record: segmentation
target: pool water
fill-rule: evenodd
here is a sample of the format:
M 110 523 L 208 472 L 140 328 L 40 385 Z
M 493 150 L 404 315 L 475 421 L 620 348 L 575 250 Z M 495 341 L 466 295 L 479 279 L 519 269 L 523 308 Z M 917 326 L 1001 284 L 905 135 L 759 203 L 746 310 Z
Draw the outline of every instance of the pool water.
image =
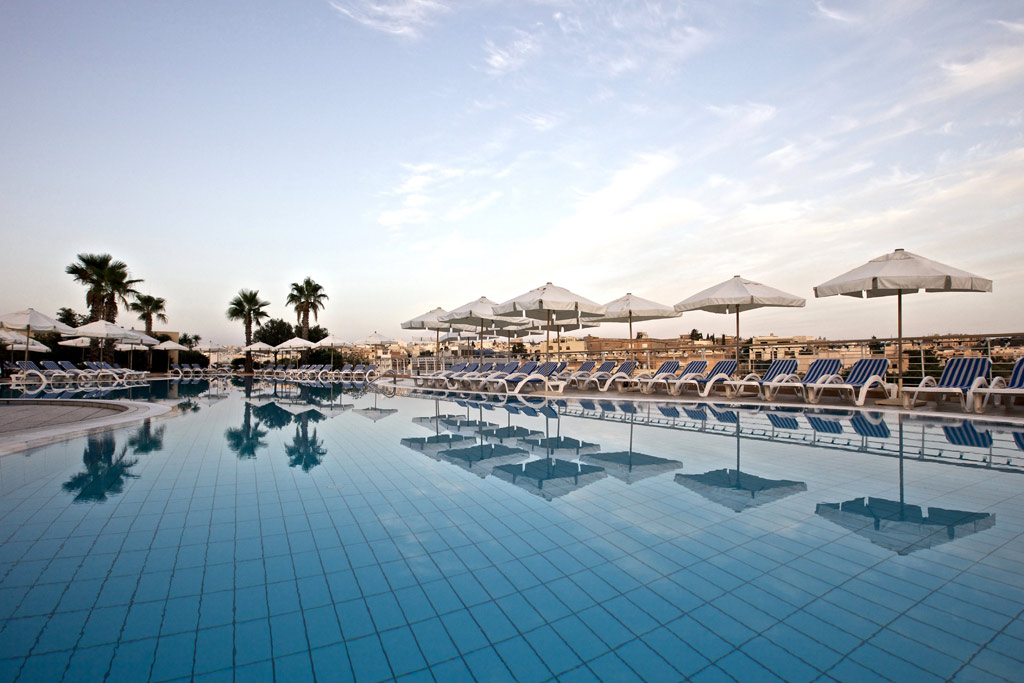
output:
M 156 383 L 134 397 L 177 404 L 176 416 L 0 457 L 0 680 L 439 680 L 844 680 L 1022 680 L 1024 657 L 1024 427 L 866 413 L 751 409 L 737 406 L 577 400 L 505 404 L 463 397 L 388 396 L 336 385 Z

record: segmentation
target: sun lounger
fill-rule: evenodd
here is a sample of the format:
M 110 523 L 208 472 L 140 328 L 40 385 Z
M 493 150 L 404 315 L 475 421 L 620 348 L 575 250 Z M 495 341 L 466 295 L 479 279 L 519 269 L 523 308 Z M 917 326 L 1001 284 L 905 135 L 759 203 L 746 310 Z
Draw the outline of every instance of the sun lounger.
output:
M 116 379 L 113 375 L 105 372 L 79 368 L 69 361 L 58 361 L 58 363 L 61 368 L 70 375 L 76 378 L 79 383 L 86 382 L 97 382 L 106 379 L 113 381 Z
M 700 397 L 708 397 L 715 386 L 725 386 L 725 382 L 731 379 L 737 368 L 737 362 L 733 360 L 719 360 L 710 371 L 701 376 L 689 378 L 681 378 L 667 386 L 669 393 L 675 396 L 681 396 L 688 387 L 693 387 Z
M 976 388 L 974 392 L 973 407 L 976 412 L 981 413 L 986 409 L 990 399 L 994 397 L 1001 403 L 1008 397 L 1011 406 L 1015 397 L 1024 396 L 1024 358 L 1019 358 L 1016 363 L 1008 380 L 1002 377 L 994 377 L 989 387 Z
M 635 379 L 642 393 L 649 394 L 654 393 L 658 386 L 664 386 L 666 392 L 670 392 L 670 387 L 676 383 L 702 376 L 707 368 L 707 362 L 702 360 L 695 360 L 689 362 L 676 376 L 675 372 L 679 369 L 679 363 L 675 361 L 675 368 L 662 372 L 663 368 L 671 368 L 670 363 L 663 363 L 662 367 L 652 376 L 646 379 L 642 374 Z
M 616 371 L 601 373 L 596 372 L 584 381 L 581 388 L 587 389 L 591 384 L 601 392 L 605 392 L 616 383 L 628 382 L 636 368 L 636 363 L 632 361 L 624 361 Z
M 377 366 L 374 364 L 370 364 L 364 368 L 361 372 L 354 372 L 353 375 L 354 381 L 369 382 L 377 376 Z
M 596 364 L 594 361 L 585 361 L 575 370 L 566 370 L 564 369 L 556 373 L 558 379 L 565 380 L 567 381 L 572 376 L 577 373 L 588 373 L 592 371 Z
M 19 360 L 15 362 L 19 368 L 19 372 L 11 377 L 12 383 L 24 384 L 32 380 L 36 380 L 44 385 L 53 379 L 59 382 L 62 380 L 66 381 L 70 380 L 67 374 L 59 370 L 47 370 L 39 367 L 32 361 Z
M 988 358 L 976 357 L 956 357 L 948 360 L 939 379 L 928 376 L 924 377 L 918 386 L 904 391 L 904 408 L 910 408 L 915 405 L 920 394 L 933 395 L 938 403 L 947 395 L 956 395 L 964 411 L 968 412 L 973 405 L 975 390 L 987 386 L 987 378 L 991 369 L 991 362 Z
M 546 362 L 534 371 L 529 373 L 519 372 L 498 380 L 493 385 L 496 390 L 502 390 L 506 393 L 518 394 L 525 390 L 535 390 L 542 387 L 546 390 L 557 383 L 557 390 L 561 390 L 565 383 L 560 380 L 550 378 L 558 366 L 556 362 Z
M 503 386 L 501 382 L 508 378 L 518 375 L 526 376 L 536 371 L 539 365 L 536 361 L 526 361 L 513 371 L 491 375 L 487 379 L 476 382 L 477 390 L 496 391 Z
M 413 377 L 415 386 L 434 386 L 439 379 L 443 383 L 449 376 L 464 371 L 468 364 L 465 362 L 454 363 L 448 370 L 442 369 L 434 372 Z
M 582 368 L 570 373 L 565 379 L 567 387 L 573 384 L 578 388 L 582 388 L 582 385 L 590 378 L 596 374 L 608 375 L 614 371 L 615 367 L 614 361 L 604 361 L 595 369 L 586 370 Z
M 461 380 L 462 389 L 470 389 L 478 391 L 484 390 L 489 380 L 507 376 L 517 371 L 520 367 L 519 361 L 512 361 L 503 365 L 498 365 L 489 371 L 476 373 L 472 376 L 467 376 Z
M 808 403 L 817 404 L 825 391 L 837 391 L 842 398 L 848 397 L 856 406 L 863 406 L 869 390 L 877 386 L 884 390 L 888 398 L 895 398 L 897 388 L 895 384 L 886 382 L 886 375 L 890 362 L 884 358 L 869 358 L 856 361 L 845 379 L 837 373 L 825 376 L 813 383 L 804 382 L 803 391 L 804 398 Z
M 817 358 L 811 363 L 803 378 L 795 373 L 779 376 L 775 380 L 764 382 L 761 388 L 761 397 L 768 401 L 774 400 L 782 390 L 792 390 L 803 399 L 806 386 L 817 384 L 824 378 L 836 375 L 842 367 L 842 361 L 838 358 Z
M 470 363 L 463 372 L 449 376 L 446 380 L 446 385 L 448 389 L 465 388 L 470 388 L 474 380 L 486 377 L 496 370 L 494 362 L 486 362 L 481 364 Z M 472 367 L 477 364 L 477 367 Z
M 777 378 L 795 373 L 798 366 L 797 359 L 774 359 L 763 376 L 752 372 L 739 380 L 725 380 L 726 393 L 728 397 L 742 396 L 746 389 L 754 389 L 755 393 L 761 394 L 761 387 L 766 383 L 773 381 Z

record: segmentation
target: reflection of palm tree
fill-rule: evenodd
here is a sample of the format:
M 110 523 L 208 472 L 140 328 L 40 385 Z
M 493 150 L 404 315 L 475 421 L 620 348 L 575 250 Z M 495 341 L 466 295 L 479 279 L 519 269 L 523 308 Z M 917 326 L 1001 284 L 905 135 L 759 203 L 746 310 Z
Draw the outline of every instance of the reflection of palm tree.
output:
M 144 454 L 162 450 L 163 446 L 163 438 L 166 426 L 162 426 L 155 430 L 151 428 L 150 420 L 145 420 L 143 424 L 139 428 L 129 439 L 129 444 L 133 449 L 133 454 Z
M 269 432 L 261 428 L 261 424 L 257 421 L 255 425 L 250 424 L 252 411 L 250 404 L 245 404 L 243 424 L 240 428 L 229 428 L 224 432 L 228 448 L 237 454 L 239 458 L 254 458 L 258 449 L 267 447 L 267 442 L 262 440 Z
M 307 414 L 303 414 L 297 417 L 297 424 L 294 438 L 290 444 L 286 444 L 285 448 L 290 467 L 301 467 L 303 471 L 307 472 L 321 463 L 323 457 L 328 453 L 322 441 L 318 439 L 316 428 L 310 437 L 308 426 L 310 421 L 319 421 Z
M 62 486 L 65 491 L 78 492 L 74 501 L 105 501 L 108 493 L 117 494 L 122 492 L 125 478 L 138 478 L 128 470 L 138 462 L 136 459 L 126 459 L 127 445 L 115 458 L 116 444 L 113 433 L 106 432 L 88 436 L 83 458 L 86 471 L 75 475 Z
M 264 405 L 255 407 L 254 413 L 258 420 L 264 425 L 270 429 L 274 430 L 281 429 L 291 423 L 293 418 L 291 414 L 272 402 Z

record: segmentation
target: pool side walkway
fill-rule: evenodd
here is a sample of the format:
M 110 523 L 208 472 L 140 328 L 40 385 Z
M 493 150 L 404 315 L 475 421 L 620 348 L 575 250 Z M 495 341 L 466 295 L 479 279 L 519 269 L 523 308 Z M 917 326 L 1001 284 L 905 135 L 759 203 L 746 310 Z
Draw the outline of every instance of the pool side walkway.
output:
M 0 399 L 0 456 L 15 453 L 54 442 L 117 426 L 125 425 L 165 415 L 171 411 L 171 407 L 159 404 L 129 401 L 100 401 L 65 399 L 56 400 L 26 399 Z

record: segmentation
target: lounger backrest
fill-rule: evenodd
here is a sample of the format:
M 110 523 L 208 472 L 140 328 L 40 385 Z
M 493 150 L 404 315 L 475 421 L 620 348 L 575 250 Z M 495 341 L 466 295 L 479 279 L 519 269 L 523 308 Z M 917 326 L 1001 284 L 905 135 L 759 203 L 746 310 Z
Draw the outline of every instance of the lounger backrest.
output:
M 492 362 L 484 362 L 480 367 L 478 371 L 482 373 L 491 371 L 494 367 L 495 364 Z
M 376 371 L 377 367 L 375 364 L 371 364 L 364 370 L 368 373 L 371 372 Z
M 862 412 L 859 412 L 850 419 L 851 425 L 856 433 L 861 436 L 872 438 L 889 438 L 891 433 L 883 418 L 876 422 L 869 421 Z
M 459 372 L 464 371 L 468 364 L 464 362 L 460 362 L 455 364 L 450 368 L 450 372 Z M 357 366 L 360 367 L 362 366 Z
M 704 409 L 705 408 L 690 408 L 684 407 L 683 409 L 687 416 L 692 419 L 700 421 L 704 421 L 708 418 Z
M 654 375 L 658 375 L 666 373 L 671 374 L 675 374 L 678 369 L 680 365 L 678 361 L 664 361 L 654 374 Z
M 731 377 L 735 372 L 737 368 L 737 362 L 734 360 L 721 360 L 716 362 L 716 363 L 707 375 L 708 378 L 714 377 L 721 374 Z
M 976 357 L 956 357 L 948 361 L 936 386 L 951 388 L 969 388 L 976 378 L 987 377 L 991 368 L 991 362 L 988 358 Z
M 363 372 L 365 369 L 364 365 L 360 364 L 356 365 L 353 371 L 353 372 L 360 373 L 358 372 Z
M 762 378 L 762 381 L 769 382 L 779 377 L 795 373 L 799 364 L 796 359 L 774 359 Z
M 809 367 L 802 381 L 807 384 L 811 384 L 819 382 L 822 378 L 830 376 L 838 373 L 842 366 L 842 361 L 838 358 L 820 358 L 814 360 Z
M 847 378 L 845 383 L 855 386 L 860 386 L 864 384 L 873 376 L 878 376 L 884 378 L 888 370 L 889 364 L 888 359 L 882 358 L 869 358 L 856 361 Z
M 1016 363 L 1009 379 L 1007 382 L 1007 387 L 1017 389 L 1024 388 L 1024 357 L 1021 357 Z
M 348 372 L 352 370 L 352 365 L 350 364 L 345 364 L 342 368 L 340 372 Z
M 40 362 L 44 369 L 59 372 L 63 372 L 63 370 L 56 362 L 45 360 Z
M 965 422 L 959 426 L 944 426 L 943 431 L 948 441 L 953 445 L 960 446 L 983 448 L 987 448 L 992 445 L 993 441 L 991 431 L 987 430 L 978 431 L 971 422 Z
M 814 431 L 817 432 L 832 434 L 841 434 L 843 430 L 841 423 L 837 421 L 824 419 L 820 417 L 811 415 L 805 415 L 806 419 Z
M 33 371 L 42 373 L 41 369 L 32 361 L 18 360 L 20 361 L 16 361 L 19 367 L 23 370 Z
M 538 367 L 538 363 L 534 361 L 530 361 L 525 363 L 518 369 L 517 374 L 531 374 L 535 372 Z
M 479 367 L 479 363 L 474 362 L 467 364 L 462 372 L 475 372 Z
M 621 364 L 616 372 L 616 374 L 620 373 L 628 375 L 632 375 L 636 368 L 637 364 L 633 361 L 626 361 Z
M 795 430 L 799 429 L 799 425 L 796 419 L 789 415 L 782 415 L 772 411 L 766 411 L 765 414 L 772 426 L 778 429 Z
M 530 374 L 539 374 L 544 376 L 548 376 L 554 372 L 558 364 L 554 362 L 547 362 L 542 365 L 535 372 Z
M 713 408 L 709 408 L 714 416 L 719 422 L 727 424 L 735 424 L 739 421 L 739 416 L 737 412 L 729 410 L 717 410 Z
M 680 374 L 684 376 L 692 374 L 698 374 L 703 375 L 707 368 L 707 362 L 703 360 L 693 360 L 688 363 Z
M 575 372 L 588 372 L 592 371 L 595 366 L 595 361 L 587 361 L 582 363 L 580 367 Z
M 74 366 L 74 364 L 69 361 L 59 361 L 61 368 L 69 372 L 80 372 L 80 370 Z
M 556 364 L 556 366 L 554 370 L 555 373 L 559 373 L 563 371 L 567 366 L 568 363 L 563 361 Z

